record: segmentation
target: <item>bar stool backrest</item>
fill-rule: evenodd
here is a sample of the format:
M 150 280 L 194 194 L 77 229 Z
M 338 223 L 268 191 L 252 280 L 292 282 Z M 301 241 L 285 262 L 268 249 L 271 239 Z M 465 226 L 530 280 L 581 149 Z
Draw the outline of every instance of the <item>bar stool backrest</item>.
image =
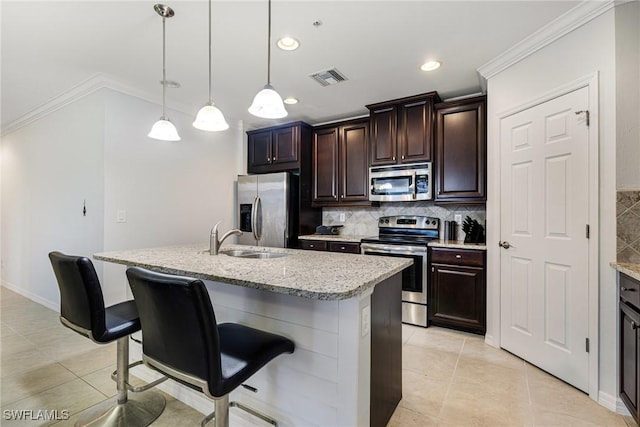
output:
M 81 256 L 72 256 L 55 251 L 48 254 L 56 277 L 60 293 L 61 312 L 61 322 L 71 329 L 97 342 L 102 342 L 101 338 L 106 332 L 105 308 L 102 290 L 94 266 L 89 258 Z
M 219 392 L 222 386 L 220 345 L 217 325 L 215 315 L 207 289 L 201 280 L 153 272 L 140 268 L 132 267 L 127 270 L 127 276 L 137 305 L 140 318 L 143 338 L 143 360 L 175 379 L 202 391 L 208 395 L 221 396 L 225 393 Z

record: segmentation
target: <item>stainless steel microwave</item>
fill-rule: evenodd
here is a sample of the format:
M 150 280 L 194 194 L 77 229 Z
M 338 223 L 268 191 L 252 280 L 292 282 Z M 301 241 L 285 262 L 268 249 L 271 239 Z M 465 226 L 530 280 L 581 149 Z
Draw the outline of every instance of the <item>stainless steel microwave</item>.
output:
M 431 183 L 432 167 L 431 162 L 413 164 L 398 166 L 389 166 L 371 167 L 369 175 L 370 183 L 370 188 L 369 199 L 372 201 L 407 201 L 432 200 L 432 187 Z

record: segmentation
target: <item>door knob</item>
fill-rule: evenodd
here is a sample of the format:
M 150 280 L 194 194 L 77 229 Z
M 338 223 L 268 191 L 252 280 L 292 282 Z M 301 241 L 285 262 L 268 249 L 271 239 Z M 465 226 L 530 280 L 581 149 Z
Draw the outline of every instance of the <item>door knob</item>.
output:
M 508 243 L 510 242 L 505 241 L 503 242 L 499 242 L 499 246 L 505 249 L 508 249 L 512 246 Z

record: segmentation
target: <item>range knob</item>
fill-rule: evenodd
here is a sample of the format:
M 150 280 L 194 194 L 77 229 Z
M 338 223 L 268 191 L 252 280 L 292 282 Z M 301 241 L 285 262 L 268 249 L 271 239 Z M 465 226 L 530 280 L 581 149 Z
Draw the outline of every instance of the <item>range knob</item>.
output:
M 385 219 L 385 223 L 388 224 L 389 223 L 389 219 Z

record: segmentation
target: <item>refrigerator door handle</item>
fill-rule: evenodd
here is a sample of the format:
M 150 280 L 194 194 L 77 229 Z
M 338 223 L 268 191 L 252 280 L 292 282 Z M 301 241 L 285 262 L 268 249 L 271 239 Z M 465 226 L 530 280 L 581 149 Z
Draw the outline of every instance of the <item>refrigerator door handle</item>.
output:
M 254 232 L 254 236 L 257 241 L 261 240 L 262 235 L 261 231 L 262 225 L 261 202 L 260 196 L 256 196 L 254 200 L 255 211 L 255 215 L 253 218 L 254 224 L 255 224 L 253 228 Z M 257 217 L 260 216 L 260 219 Z
M 260 239 L 259 238 L 257 232 L 257 208 L 259 197 L 256 195 L 254 198 L 252 205 L 251 218 L 251 224 L 252 232 L 253 236 L 256 241 Z

